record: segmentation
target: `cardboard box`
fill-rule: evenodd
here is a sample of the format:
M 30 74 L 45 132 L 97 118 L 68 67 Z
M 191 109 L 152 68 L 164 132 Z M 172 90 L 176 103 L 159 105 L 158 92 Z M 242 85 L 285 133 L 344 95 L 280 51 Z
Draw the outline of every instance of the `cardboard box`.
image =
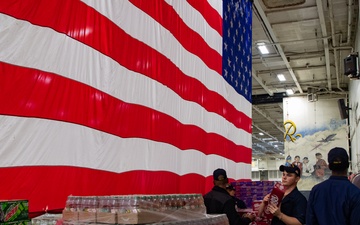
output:
M 96 219 L 96 220 L 98 223 L 115 224 L 117 223 L 117 215 L 116 213 L 104 212 L 97 212 Z
M 117 213 L 117 224 L 144 224 L 155 223 L 160 221 L 165 222 L 172 221 L 176 221 L 180 218 L 188 220 L 204 218 L 205 213 L 200 209 L 188 209 L 190 210 L 182 209 L 173 210 L 157 211 L 139 209 L 137 212 L 123 213 Z
M 78 221 L 80 222 L 91 223 L 95 223 L 96 221 L 96 212 L 79 211 L 78 214 Z
M 66 221 L 73 221 L 77 222 L 79 218 L 78 212 L 76 211 L 71 211 L 63 210 L 62 215 L 63 220 Z
M 29 220 L 28 213 L 28 200 L 11 200 L 7 201 L 1 200 L 0 203 L 0 222 L 22 221 L 26 221 Z

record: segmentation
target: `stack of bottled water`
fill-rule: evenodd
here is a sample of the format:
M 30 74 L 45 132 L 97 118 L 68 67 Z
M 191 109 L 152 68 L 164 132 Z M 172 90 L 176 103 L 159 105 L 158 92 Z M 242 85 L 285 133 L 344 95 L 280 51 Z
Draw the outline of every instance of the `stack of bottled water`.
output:
M 46 213 L 46 214 L 36 217 L 31 220 L 31 223 L 34 225 L 55 225 L 60 218 L 61 220 L 61 214 L 52 214 Z
M 103 196 L 68 196 L 65 207 L 65 211 L 76 212 L 84 211 L 87 212 L 95 212 L 120 213 L 137 213 L 139 209 L 154 211 L 162 211 L 184 209 L 192 210 L 197 209 L 201 209 L 205 212 L 205 208 L 202 195 L 200 194 L 168 194 L 166 195 L 125 195 Z

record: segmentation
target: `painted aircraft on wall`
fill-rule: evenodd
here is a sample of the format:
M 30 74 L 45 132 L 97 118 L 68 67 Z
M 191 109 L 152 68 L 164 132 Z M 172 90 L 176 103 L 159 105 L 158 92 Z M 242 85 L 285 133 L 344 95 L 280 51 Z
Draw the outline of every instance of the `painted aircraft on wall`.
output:
M 323 139 L 317 142 L 327 142 L 334 141 L 333 137 L 337 135 L 335 134 L 331 134 L 329 135 L 324 139 L 325 138 L 321 138 Z

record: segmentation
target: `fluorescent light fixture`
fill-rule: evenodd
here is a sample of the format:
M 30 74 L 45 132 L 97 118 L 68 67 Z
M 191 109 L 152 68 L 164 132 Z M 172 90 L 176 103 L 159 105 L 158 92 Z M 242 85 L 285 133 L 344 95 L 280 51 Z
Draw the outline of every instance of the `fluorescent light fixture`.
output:
M 295 92 L 291 89 L 287 89 L 286 91 L 287 95 L 293 95 L 294 93 Z
M 260 136 L 264 135 L 261 131 L 259 134 L 260 135 L 262 135 Z
M 266 46 L 265 47 L 265 43 L 261 42 L 263 43 L 257 43 L 257 46 L 259 50 L 261 53 L 262 54 L 269 54 L 269 52 Z
M 286 81 L 286 80 L 283 74 L 278 74 L 277 77 L 279 80 L 279 81 L 283 82 L 281 81 Z

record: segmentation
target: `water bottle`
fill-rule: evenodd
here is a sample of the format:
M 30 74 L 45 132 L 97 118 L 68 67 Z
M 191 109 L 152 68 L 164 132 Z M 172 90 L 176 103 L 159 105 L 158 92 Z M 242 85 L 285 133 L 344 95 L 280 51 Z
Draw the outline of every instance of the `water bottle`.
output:
M 119 212 L 120 208 L 121 208 L 121 204 L 120 199 L 118 196 L 111 196 L 110 199 L 110 212 L 114 214 L 118 212 Z
M 74 207 L 75 201 L 75 197 L 71 195 L 69 196 L 68 197 L 66 201 L 65 210 L 66 211 L 76 211 Z
M 88 197 L 88 212 L 95 213 L 96 213 L 98 206 L 98 198 L 95 196 L 90 196 L 92 197 Z
M 139 208 L 139 196 L 133 195 L 135 196 L 130 197 L 130 213 L 137 213 Z
M 75 203 L 76 211 L 81 212 L 79 211 L 83 211 L 83 207 L 81 203 L 82 203 L 82 197 L 81 196 L 77 196 L 75 199 Z

